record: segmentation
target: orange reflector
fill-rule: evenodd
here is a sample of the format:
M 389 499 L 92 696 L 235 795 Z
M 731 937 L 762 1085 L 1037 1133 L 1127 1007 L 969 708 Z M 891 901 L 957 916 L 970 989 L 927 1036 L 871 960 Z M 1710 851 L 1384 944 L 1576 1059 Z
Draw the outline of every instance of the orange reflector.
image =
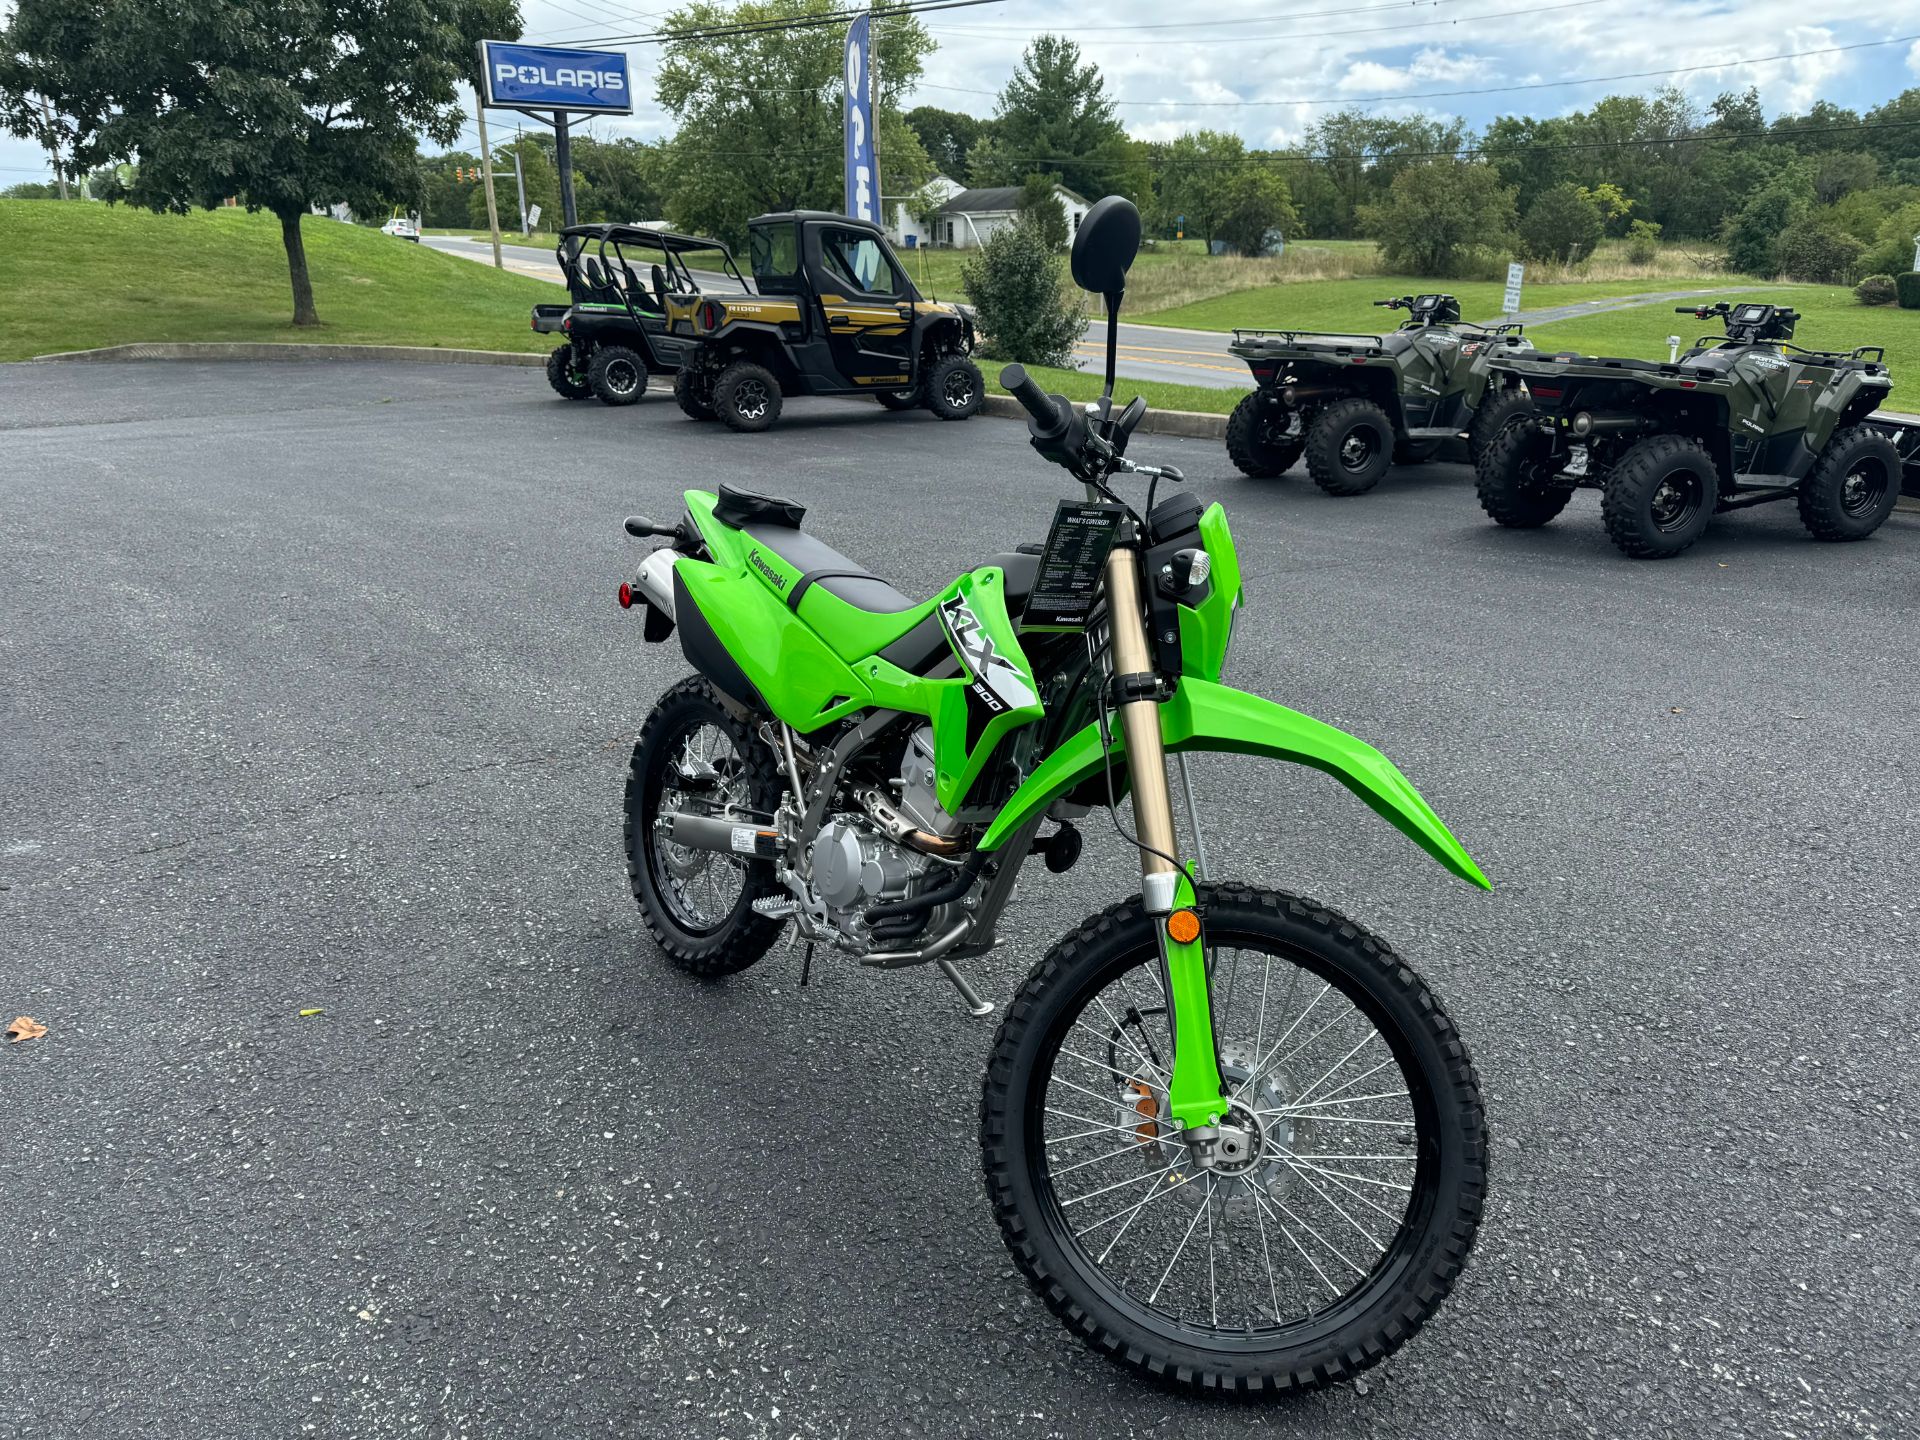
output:
M 1174 912 L 1169 918 L 1167 925 L 1168 933 L 1171 939 L 1180 944 L 1189 944 L 1199 938 L 1201 927 L 1197 915 L 1191 910 L 1183 909 Z

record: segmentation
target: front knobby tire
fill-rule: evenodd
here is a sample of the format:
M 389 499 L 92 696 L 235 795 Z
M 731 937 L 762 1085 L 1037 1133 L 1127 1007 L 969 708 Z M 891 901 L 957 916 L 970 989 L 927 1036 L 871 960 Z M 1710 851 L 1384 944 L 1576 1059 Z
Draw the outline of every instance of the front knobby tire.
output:
M 1609 536 L 1623 553 L 1635 559 L 1671 559 L 1692 546 L 1706 529 L 1717 505 L 1718 475 L 1710 453 L 1700 441 L 1678 434 L 1659 434 L 1639 442 L 1624 455 L 1609 474 L 1602 492 L 1602 515 Z
M 1834 434 L 1796 493 L 1801 523 L 1818 540 L 1836 542 L 1868 538 L 1891 515 L 1901 491 L 1902 464 L 1897 448 L 1885 434 L 1867 425 L 1854 425 Z
M 1242 473 L 1252 478 L 1275 478 L 1285 473 L 1298 461 L 1305 447 L 1305 436 L 1289 432 L 1292 414 L 1281 401 L 1256 390 L 1241 398 L 1229 417 L 1225 434 L 1228 457 Z
M 1512 416 L 1488 445 L 1475 464 L 1476 491 L 1482 510 L 1496 523 L 1504 527 L 1525 529 L 1543 526 L 1559 515 L 1571 499 L 1572 489 L 1555 484 L 1550 441 L 1525 413 Z
M 1366 399 L 1350 398 L 1330 404 L 1318 413 L 1306 437 L 1305 455 L 1309 473 L 1316 486 L 1332 496 L 1357 496 L 1373 489 L 1391 466 L 1396 442 L 1392 422 L 1383 408 Z
M 1233 1112 L 1261 1117 L 1255 1158 L 1230 1177 L 1193 1168 L 1165 1113 L 1164 1070 L 1172 1042 L 1158 998 L 1156 928 L 1137 897 L 1095 916 L 1055 945 L 1019 988 L 993 1043 L 981 1104 L 981 1139 L 988 1197 L 1014 1260 L 1051 1311 L 1100 1353 L 1150 1378 L 1184 1390 L 1249 1394 L 1320 1386 L 1352 1375 L 1389 1356 L 1433 1314 L 1460 1276 L 1480 1221 L 1487 1181 L 1487 1140 L 1477 1078 L 1464 1042 L 1427 986 L 1385 943 L 1317 902 L 1279 892 L 1232 885 L 1202 887 L 1217 1041 Z
M 545 367 L 547 380 L 556 393 L 567 400 L 582 400 L 590 397 L 593 392 L 585 377 L 577 372 L 574 366 L 572 346 L 565 345 L 556 348 L 548 356 Z
M 672 845 L 656 822 L 672 810 L 737 817 L 744 823 L 765 823 L 778 807 L 783 791 L 777 759 L 747 724 L 727 708 L 709 681 L 692 676 L 671 687 L 653 708 L 635 745 L 626 774 L 624 834 L 629 884 L 649 931 L 672 964 L 693 975 L 712 978 L 741 971 L 763 957 L 785 922 L 756 913 L 753 900 L 785 894 L 769 861 Z
M 1470 463 L 1477 465 L 1481 457 L 1511 419 L 1531 413 L 1534 408 L 1531 396 L 1515 388 L 1483 396 L 1467 428 L 1467 442 Z

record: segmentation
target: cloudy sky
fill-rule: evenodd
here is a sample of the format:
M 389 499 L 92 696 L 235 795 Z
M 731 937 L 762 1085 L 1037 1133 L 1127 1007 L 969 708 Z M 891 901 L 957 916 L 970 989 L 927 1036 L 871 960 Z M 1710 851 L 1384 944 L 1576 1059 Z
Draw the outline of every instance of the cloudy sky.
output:
M 1700 99 L 1755 84 L 1771 117 L 1824 97 L 1863 111 L 1920 82 L 1920 3 L 1842 0 L 1815 6 L 1800 0 L 1318 0 L 1215 0 L 1183 21 L 1165 0 L 1112 0 L 1104 7 L 1058 0 L 1002 0 L 924 17 L 938 44 L 914 101 L 990 116 L 997 92 L 1030 37 L 1048 30 L 1069 34 L 1103 70 L 1129 132 L 1140 138 L 1162 138 L 1199 126 L 1233 130 L 1261 147 L 1295 144 L 1315 118 L 1345 104 L 1389 114 L 1458 115 L 1476 127 L 1502 113 L 1549 115 L 1583 107 L 1606 93 L 1645 92 L 1671 81 Z M 521 0 L 527 39 L 559 44 L 596 44 L 646 31 L 669 11 L 606 0 Z M 651 97 L 657 45 L 607 45 L 630 50 L 640 102 L 634 117 L 592 121 L 592 133 L 657 138 L 670 127 Z M 0 179 L 48 179 L 44 154 L 16 138 L 0 136 Z

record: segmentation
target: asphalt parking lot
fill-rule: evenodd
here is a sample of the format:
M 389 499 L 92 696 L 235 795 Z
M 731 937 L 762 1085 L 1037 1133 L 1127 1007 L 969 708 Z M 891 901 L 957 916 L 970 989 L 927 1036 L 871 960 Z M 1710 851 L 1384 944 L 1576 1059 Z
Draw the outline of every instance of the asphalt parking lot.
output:
M 1461 467 L 1403 469 L 1361 500 L 1237 476 L 1215 442 L 1140 439 L 1232 512 L 1250 595 L 1230 678 L 1376 742 L 1420 785 L 1497 886 L 1470 893 L 1321 775 L 1219 758 L 1199 767 L 1216 871 L 1317 894 L 1389 936 L 1435 985 L 1475 1050 L 1495 1139 L 1492 1201 L 1468 1277 L 1426 1331 L 1358 1383 L 1260 1407 L 1205 1405 L 1145 1388 L 1081 1348 L 1017 1279 L 982 1198 L 974 1127 L 988 1039 L 937 975 L 819 963 L 800 992 L 797 950 L 712 987 L 670 970 L 647 941 L 620 868 L 620 772 L 648 705 L 686 667 L 613 603 L 638 551 L 619 520 L 728 479 L 806 501 L 809 527 L 914 594 L 1044 528 L 1065 487 L 1007 420 L 951 425 L 840 402 L 795 402 L 775 434 L 748 438 L 687 422 L 660 396 L 628 411 L 555 401 L 535 370 L 327 364 L 0 365 L 0 1010 L 47 1023 L 46 1038 L 0 1048 L 0 1428 L 40 1436 L 1240 1437 L 1893 1436 L 1920 1434 L 1920 1159 L 1916 1148 L 1920 515 L 1900 512 L 1867 544 L 1817 546 L 1785 506 L 1730 514 L 1677 562 L 1628 563 L 1608 545 L 1590 492 L 1543 532 L 1504 533 L 1482 520 Z M 979 984 L 1001 1000 L 1054 936 L 1131 887 L 1120 843 L 1089 823 L 1089 857 L 1064 878 L 1032 870 Z

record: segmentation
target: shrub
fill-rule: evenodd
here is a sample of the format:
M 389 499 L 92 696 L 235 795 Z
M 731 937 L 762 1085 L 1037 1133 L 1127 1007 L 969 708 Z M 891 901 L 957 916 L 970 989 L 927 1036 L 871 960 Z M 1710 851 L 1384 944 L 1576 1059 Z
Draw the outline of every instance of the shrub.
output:
M 1904 309 L 1920 310 L 1920 272 L 1909 271 L 1895 276 L 1896 296 L 1899 306 Z
M 1574 184 L 1564 183 L 1541 192 L 1519 224 L 1519 235 L 1523 252 L 1535 260 L 1560 260 L 1571 264 L 1589 256 L 1603 235 L 1605 221 L 1600 208 Z
M 1627 255 L 1630 262 L 1637 265 L 1651 264 L 1659 256 L 1659 243 L 1662 227 L 1659 223 L 1642 220 L 1635 220 L 1630 223 L 1627 233 Z
M 985 341 L 981 348 L 982 356 L 1048 366 L 1071 366 L 1073 349 L 1087 324 L 1083 298 L 1067 283 L 1062 266 L 1043 227 L 1024 217 L 992 234 L 963 265 L 961 277 Z
M 1816 219 L 1809 219 L 1791 226 L 1780 234 L 1774 248 L 1774 271 L 1783 278 L 1812 283 L 1844 283 L 1850 278 L 1854 264 L 1863 248 L 1857 239 Z
M 1854 289 L 1856 300 L 1863 305 L 1877 306 L 1893 303 L 1897 297 L 1897 287 L 1892 276 L 1883 274 L 1865 276 Z
M 1382 259 L 1392 272 L 1418 276 L 1447 276 L 1462 253 L 1478 248 L 1500 249 L 1512 229 L 1515 191 L 1502 185 L 1491 164 L 1445 158 L 1406 167 L 1395 176 L 1380 204 L 1362 207 L 1360 218 L 1365 233 L 1379 241 Z
M 1775 264 L 1775 247 L 1781 237 L 1800 217 L 1806 208 L 1803 197 L 1787 184 L 1777 184 L 1758 193 L 1727 221 L 1722 237 L 1727 249 L 1729 270 L 1750 275 L 1772 275 Z
M 1913 269 L 1915 246 L 1914 235 L 1920 231 L 1920 204 L 1909 204 L 1888 215 L 1881 223 L 1875 241 L 1859 259 L 1863 270 L 1873 273 L 1898 274 Z

